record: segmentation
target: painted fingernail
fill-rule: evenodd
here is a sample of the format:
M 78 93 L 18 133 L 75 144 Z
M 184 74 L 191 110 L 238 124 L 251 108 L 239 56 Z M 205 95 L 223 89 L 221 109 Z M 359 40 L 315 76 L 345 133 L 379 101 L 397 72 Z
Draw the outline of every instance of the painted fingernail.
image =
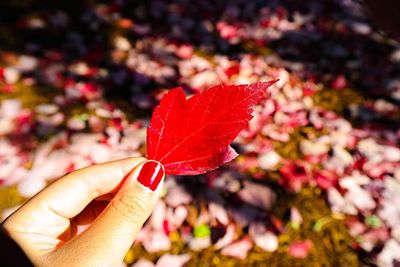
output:
M 138 182 L 154 191 L 156 190 L 161 180 L 164 175 L 164 169 L 162 165 L 159 162 L 155 161 L 148 161 L 142 166 L 141 170 L 137 179 Z

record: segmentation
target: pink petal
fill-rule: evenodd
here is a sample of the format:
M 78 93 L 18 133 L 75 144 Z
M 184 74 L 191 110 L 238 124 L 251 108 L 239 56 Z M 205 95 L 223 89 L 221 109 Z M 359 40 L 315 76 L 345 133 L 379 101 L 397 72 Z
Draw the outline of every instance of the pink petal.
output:
M 183 266 L 186 262 L 190 260 L 191 256 L 188 254 L 175 255 L 169 254 L 165 254 L 159 258 L 155 266 L 158 267 L 179 267 Z
M 161 251 L 166 251 L 170 249 L 171 245 L 171 243 L 169 239 L 165 234 L 163 231 L 157 231 L 153 232 L 150 232 L 147 237 L 146 236 L 142 243 L 147 252 L 152 253 L 158 252 Z
M 210 216 L 218 220 L 221 224 L 226 225 L 229 223 L 229 218 L 226 209 L 222 206 L 216 203 L 212 202 L 208 205 Z
M 214 246 L 216 249 L 220 249 L 230 244 L 235 240 L 237 236 L 234 224 L 230 224 L 226 229 L 226 231 L 225 235 L 216 242 Z
M 252 249 L 253 245 L 252 241 L 248 238 L 244 238 L 222 249 L 221 254 L 226 256 L 230 256 L 241 260 L 246 259 L 248 251 Z
M 159 200 L 156 204 L 154 209 L 149 220 L 150 225 L 155 229 L 161 231 L 159 230 L 163 230 L 163 224 L 165 219 L 166 213 L 166 207 L 165 203 L 161 200 Z
M 144 259 L 140 259 L 131 266 L 133 267 L 155 267 L 155 264 L 148 260 Z
M 276 235 L 270 231 L 268 231 L 264 225 L 260 223 L 252 223 L 249 229 L 249 233 L 252 239 L 255 243 L 255 244 L 261 248 L 266 251 L 271 252 L 275 251 L 278 247 L 279 243 L 278 239 Z
M 188 216 L 188 211 L 186 207 L 182 205 L 183 206 L 179 206 L 174 210 L 171 208 L 170 207 L 167 211 L 167 219 L 170 223 L 171 222 L 175 229 L 180 227 Z
M 303 258 L 307 257 L 309 251 L 313 246 L 313 244 L 311 240 L 304 240 L 306 241 L 301 241 L 292 243 L 289 247 L 288 249 L 290 255 L 296 258 Z

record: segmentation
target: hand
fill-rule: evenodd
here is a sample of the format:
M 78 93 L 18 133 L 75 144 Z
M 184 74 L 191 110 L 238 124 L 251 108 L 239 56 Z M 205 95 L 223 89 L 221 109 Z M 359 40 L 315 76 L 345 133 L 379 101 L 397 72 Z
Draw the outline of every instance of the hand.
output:
M 112 266 L 121 265 L 124 257 L 142 226 L 151 213 L 160 193 L 164 176 L 164 169 L 160 163 L 153 161 L 148 161 L 144 158 L 138 157 L 120 160 L 92 166 L 70 173 L 55 182 L 43 190 L 11 215 L 3 224 L 4 228 L 21 247 L 33 263 L 38 266 Z

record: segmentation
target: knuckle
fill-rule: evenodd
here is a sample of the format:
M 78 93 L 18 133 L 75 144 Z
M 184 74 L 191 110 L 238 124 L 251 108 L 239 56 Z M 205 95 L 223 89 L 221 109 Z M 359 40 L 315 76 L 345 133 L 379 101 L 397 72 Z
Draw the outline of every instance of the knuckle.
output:
M 128 193 L 124 193 L 126 194 L 121 194 L 114 199 L 111 203 L 112 208 L 116 210 L 120 215 L 133 222 L 138 223 L 143 221 L 148 217 L 149 211 L 149 201 L 146 197 L 133 195 Z
M 94 198 L 102 194 L 98 188 L 94 185 L 93 181 L 90 177 L 87 170 L 86 170 L 84 171 L 83 172 L 80 181 L 92 198 Z

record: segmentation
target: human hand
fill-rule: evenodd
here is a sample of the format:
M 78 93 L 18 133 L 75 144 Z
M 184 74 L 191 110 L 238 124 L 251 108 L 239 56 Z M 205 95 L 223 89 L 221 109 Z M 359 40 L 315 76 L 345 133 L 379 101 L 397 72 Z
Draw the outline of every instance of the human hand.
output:
M 162 165 L 154 161 L 149 161 L 141 157 L 136 157 L 95 165 L 69 173 L 44 189 L 15 212 L 2 224 L 9 234 L 21 247 L 34 265 L 41 266 L 120 266 L 124 257 L 142 226 L 151 213 L 160 193 L 165 172 Z

